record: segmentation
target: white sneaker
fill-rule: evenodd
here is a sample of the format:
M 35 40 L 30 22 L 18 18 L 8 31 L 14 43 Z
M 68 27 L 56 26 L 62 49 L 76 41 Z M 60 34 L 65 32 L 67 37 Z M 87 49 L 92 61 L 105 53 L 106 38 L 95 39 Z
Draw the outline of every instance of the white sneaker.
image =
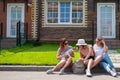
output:
M 114 69 L 116 68 L 112 68 L 112 71 L 116 73 L 118 72 Z
M 64 69 L 62 69 L 64 68 L 60 69 L 60 71 L 59 75 L 63 75 L 64 73 Z
M 112 70 L 110 70 L 110 74 L 114 77 L 118 76 L 117 75 L 117 73 Z
M 48 74 L 52 74 L 54 70 L 53 69 L 49 69 L 46 73 Z
M 86 76 L 88 77 L 92 77 L 92 75 L 90 71 L 91 70 L 86 70 Z
M 118 73 L 114 72 L 116 70 L 112 71 L 114 70 L 110 69 L 110 67 L 108 64 L 107 69 L 114 78 L 115 76 L 116 78 L 117 74 Z

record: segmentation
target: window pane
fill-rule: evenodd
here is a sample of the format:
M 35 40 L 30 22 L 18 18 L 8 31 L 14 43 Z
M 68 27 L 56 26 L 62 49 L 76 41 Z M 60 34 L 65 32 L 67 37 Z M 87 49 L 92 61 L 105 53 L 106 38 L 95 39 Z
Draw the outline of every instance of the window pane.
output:
M 19 7 L 17 9 L 17 18 L 20 22 L 21 20 L 22 9 L 23 8 Z
M 60 5 L 60 22 L 65 23 L 69 23 L 70 21 L 70 3 L 68 2 L 61 2 Z
M 11 18 L 12 20 L 16 20 L 16 8 L 12 7 L 11 10 Z
M 64 12 L 66 10 L 63 8 L 62 7 L 60 12 Z
M 82 23 L 83 21 L 83 2 L 81 1 L 77 2 L 72 2 L 72 23 Z
M 47 14 L 47 22 L 50 23 L 58 23 L 58 2 L 48 2 L 48 6 L 47 11 L 48 9 Z

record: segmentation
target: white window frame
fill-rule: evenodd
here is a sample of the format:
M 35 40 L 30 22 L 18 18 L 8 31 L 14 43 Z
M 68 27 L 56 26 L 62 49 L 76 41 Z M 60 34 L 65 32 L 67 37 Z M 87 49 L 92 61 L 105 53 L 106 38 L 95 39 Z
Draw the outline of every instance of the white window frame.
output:
M 72 0 L 68 0 L 69 3 L 70 1 L 70 14 L 71 12 L 70 17 L 70 23 L 60 23 L 60 13 L 59 15 L 60 9 L 60 4 L 61 0 L 50 0 L 50 1 L 59 2 L 58 3 L 58 23 L 48 23 L 47 20 L 47 15 L 48 11 L 47 13 L 48 9 L 47 11 L 48 4 L 47 4 L 49 1 L 49 0 L 46 0 L 45 1 L 45 6 L 46 4 L 45 8 L 45 13 L 46 17 L 45 15 L 45 21 L 46 25 L 72 25 L 70 24 L 75 25 L 80 25 L 78 26 L 82 25 L 82 27 L 85 23 L 85 0 L 81 0 L 83 1 L 83 19 L 82 23 L 72 23 L 72 2 L 75 2 Z M 78 1 L 80 0 L 76 0 L 74 1 Z M 64 2 L 66 2 L 65 0 Z M 62 0 L 62 2 L 63 2 L 63 1 Z
M 7 6 L 7 29 L 6 27 L 7 31 L 6 29 L 7 33 L 6 36 L 8 37 L 15 38 L 17 36 L 11 36 L 10 33 L 10 26 L 9 28 L 11 17 L 11 11 L 10 10 L 11 6 L 22 6 L 23 8 L 22 14 L 23 13 L 21 17 L 22 17 L 22 22 L 24 22 L 24 13 L 25 7 L 24 3 L 8 3 Z
M 113 36 L 102 36 L 105 38 L 116 38 L 116 31 L 115 33 L 116 29 L 116 24 L 115 15 L 116 17 L 115 12 L 115 5 L 116 7 L 115 3 L 97 3 L 97 36 L 101 36 L 100 33 L 100 11 L 99 13 L 100 10 L 99 9 L 100 5 L 109 4 L 113 5 L 114 7 L 112 18 L 113 19 L 112 30 L 114 34 L 111 35 Z M 113 27 L 114 25 L 114 29 Z

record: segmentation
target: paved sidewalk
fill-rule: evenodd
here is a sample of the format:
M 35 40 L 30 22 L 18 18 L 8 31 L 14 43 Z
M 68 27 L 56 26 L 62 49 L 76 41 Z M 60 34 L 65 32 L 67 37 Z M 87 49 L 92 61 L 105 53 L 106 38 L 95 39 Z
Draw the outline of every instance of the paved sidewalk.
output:
M 100 74 L 100 73 L 93 74 L 93 76 L 91 77 L 86 77 L 86 75 L 74 74 L 70 74 L 60 75 L 56 72 L 53 74 L 48 75 L 44 72 L 40 72 L 36 71 L 38 72 L 35 72 L 31 71 L 33 72 L 29 71 L 30 72 L 27 71 L 23 72 L 25 71 L 20 72 L 22 71 L 0 71 L 0 80 L 106 80 L 104 79 L 109 80 L 120 80 L 120 72 L 119 72 L 117 77 L 113 77 L 109 75 L 104 73 Z

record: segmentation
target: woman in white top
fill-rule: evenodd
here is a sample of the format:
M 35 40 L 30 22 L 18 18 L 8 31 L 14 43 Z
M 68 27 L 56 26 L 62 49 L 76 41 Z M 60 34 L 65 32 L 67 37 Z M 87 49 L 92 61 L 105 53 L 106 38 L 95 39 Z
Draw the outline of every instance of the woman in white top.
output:
M 93 47 L 93 48 L 95 52 L 95 58 L 96 56 L 95 61 L 96 64 L 94 64 L 95 66 L 98 62 L 100 66 L 104 68 L 104 70 L 110 74 L 115 77 L 117 74 L 117 73 L 113 64 L 109 56 L 108 55 L 107 50 L 108 52 L 108 47 L 107 47 L 105 42 L 103 38 L 102 37 L 98 37 L 96 38 L 96 42 Z

